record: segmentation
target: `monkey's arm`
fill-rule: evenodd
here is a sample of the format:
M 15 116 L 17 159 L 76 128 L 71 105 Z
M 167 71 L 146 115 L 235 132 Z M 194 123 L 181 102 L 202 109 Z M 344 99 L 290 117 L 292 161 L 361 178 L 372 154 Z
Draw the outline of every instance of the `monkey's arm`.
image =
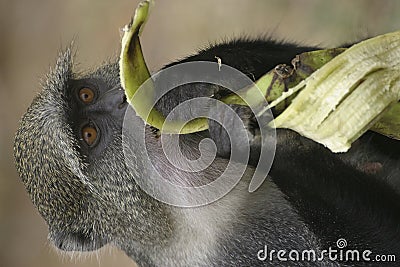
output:
M 367 244 L 383 253 L 400 253 L 400 196 L 389 186 L 382 181 L 355 169 L 345 164 L 336 156 L 322 146 L 290 130 L 277 130 L 277 145 L 275 158 L 270 175 L 279 188 L 283 191 L 318 235 L 327 242 L 333 242 L 342 237 L 349 241 L 349 246 L 355 247 L 359 244 Z M 359 249 L 369 249 L 364 247 L 360 245 Z

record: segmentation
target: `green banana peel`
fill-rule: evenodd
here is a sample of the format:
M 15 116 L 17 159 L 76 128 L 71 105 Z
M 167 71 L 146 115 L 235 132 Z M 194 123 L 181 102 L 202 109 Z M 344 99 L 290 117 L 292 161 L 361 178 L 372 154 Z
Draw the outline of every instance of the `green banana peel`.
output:
M 143 56 L 139 36 L 149 15 L 149 9 L 154 1 L 149 0 L 140 2 L 130 23 L 124 27 L 124 33 L 121 44 L 122 45 L 119 64 L 120 66 L 120 76 L 121 84 L 125 91 L 128 102 L 134 109 L 137 115 L 141 117 L 146 123 L 158 129 L 164 133 L 175 133 L 184 134 L 206 130 L 208 127 L 208 122 L 206 118 L 198 118 L 188 122 L 174 121 L 166 121 L 166 117 L 154 108 L 152 102 L 154 98 L 154 85 L 151 80 L 151 77 Z M 144 84 L 146 85 L 140 89 L 140 88 Z
M 379 121 L 374 124 L 371 129 L 371 130 L 382 134 L 394 139 L 400 140 L 400 103 L 398 102 L 397 102 L 388 107 L 388 108 L 383 114 L 379 120 Z
M 143 108 L 142 107 L 141 103 L 131 103 L 133 97 L 139 88 L 146 80 L 150 78 L 150 73 L 145 62 L 140 43 L 139 36 L 149 16 L 150 1 L 144 1 L 140 2 L 130 23 L 123 28 L 124 34 L 121 42 L 122 46 L 119 63 L 120 67 L 120 79 L 129 103 L 139 109 Z M 154 92 L 148 92 L 150 98 Z

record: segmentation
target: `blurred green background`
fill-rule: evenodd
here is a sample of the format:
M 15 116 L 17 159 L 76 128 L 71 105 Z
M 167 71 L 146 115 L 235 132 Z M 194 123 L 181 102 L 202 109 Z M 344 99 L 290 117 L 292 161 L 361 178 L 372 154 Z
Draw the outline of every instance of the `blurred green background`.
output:
M 8 267 L 85 266 L 135 266 L 123 253 L 112 248 L 106 248 L 98 253 L 89 255 L 76 253 L 72 257 L 68 254 L 56 252 L 46 240 L 47 234 L 47 227 L 28 198 L 14 168 L 12 152 L 13 136 L 18 124 L 19 119 L 28 106 L 34 96 L 40 89 L 40 81 L 54 62 L 59 50 L 75 39 L 77 69 L 84 69 L 93 67 L 105 60 L 117 57 L 119 52 L 120 30 L 128 21 L 138 1 L 121 0 L 117 1 L 105 0 L 0 0 L 0 112 L 1 116 L 0 137 L 0 266 Z M 380 0 L 351 1 L 345 0 L 324 1 L 302 0 L 168 0 L 156 0 L 156 4 L 141 39 L 145 56 L 152 71 L 171 61 L 189 54 L 209 43 L 237 36 L 266 36 L 311 45 L 334 46 L 371 36 L 400 29 L 400 1 Z

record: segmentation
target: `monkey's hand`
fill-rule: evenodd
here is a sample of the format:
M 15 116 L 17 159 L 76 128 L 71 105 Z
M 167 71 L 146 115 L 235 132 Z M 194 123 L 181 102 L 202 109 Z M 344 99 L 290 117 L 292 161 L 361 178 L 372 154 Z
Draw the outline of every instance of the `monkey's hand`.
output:
M 260 155 L 261 139 L 259 128 L 256 122 L 255 117 L 250 108 L 246 106 L 231 104 L 229 107 L 240 117 L 241 121 L 233 120 L 230 112 L 228 114 L 228 109 L 217 107 L 210 109 L 211 117 L 217 118 L 218 121 L 209 119 L 209 133 L 216 145 L 217 149 L 217 155 L 224 158 L 228 158 L 230 157 L 233 145 L 239 151 L 244 151 L 246 147 L 250 146 L 249 164 L 256 166 Z M 247 134 L 247 138 L 241 138 L 239 143 L 236 142 L 232 144 L 230 140 L 230 135 L 239 135 L 239 129 L 244 127 Z

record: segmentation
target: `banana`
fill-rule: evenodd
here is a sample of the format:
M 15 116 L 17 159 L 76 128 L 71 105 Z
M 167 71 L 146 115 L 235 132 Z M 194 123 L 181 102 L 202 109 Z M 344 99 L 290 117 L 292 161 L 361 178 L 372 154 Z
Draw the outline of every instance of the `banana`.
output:
M 398 136 L 400 132 L 384 127 L 372 127 L 385 113 L 390 106 L 399 101 L 400 97 L 399 79 L 400 73 L 400 31 L 383 35 L 358 43 L 345 51 L 316 71 L 295 89 L 301 90 L 292 103 L 275 121 L 275 128 L 289 128 L 328 147 L 332 152 L 346 152 L 350 147 L 352 142 L 370 128 L 377 130 L 385 128 L 387 136 Z M 390 121 L 399 121 L 400 115 L 391 113 Z M 388 114 L 384 120 L 388 122 Z
M 252 106 L 262 103 L 265 99 L 260 99 L 260 93 L 270 103 L 258 115 L 270 108 L 279 115 L 270 126 L 278 128 L 289 128 L 328 147 L 332 152 L 345 152 L 358 137 L 370 129 L 395 139 L 400 139 L 400 32 L 394 32 L 366 40 L 355 45 L 348 49 L 337 48 L 313 51 L 300 54 L 293 59 L 291 66 L 280 64 L 259 79 L 255 84 L 221 99 L 225 103 Z M 154 86 L 141 49 L 139 36 L 149 15 L 149 10 L 153 0 L 147 0 L 139 3 L 132 20 L 124 29 L 120 59 L 120 79 L 129 103 L 146 123 L 165 133 L 187 134 L 208 129 L 208 122 L 206 118 L 197 118 L 189 122 L 167 121 L 163 115 L 153 108 Z
M 202 131 L 208 129 L 208 121 L 204 118 L 198 118 L 188 122 L 174 121 L 166 121 L 165 116 L 155 109 L 152 102 L 154 98 L 154 86 L 142 52 L 139 36 L 143 29 L 144 25 L 148 18 L 150 7 L 154 2 L 150 0 L 140 2 L 130 23 L 124 27 L 124 34 L 121 43 L 121 50 L 119 63 L 120 67 L 120 76 L 121 84 L 124 89 L 128 102 L 134 109 L 137 115 L 141 117 L 146 123 L 158 129 L 164 133 L 175 133 L 184 134 Z

